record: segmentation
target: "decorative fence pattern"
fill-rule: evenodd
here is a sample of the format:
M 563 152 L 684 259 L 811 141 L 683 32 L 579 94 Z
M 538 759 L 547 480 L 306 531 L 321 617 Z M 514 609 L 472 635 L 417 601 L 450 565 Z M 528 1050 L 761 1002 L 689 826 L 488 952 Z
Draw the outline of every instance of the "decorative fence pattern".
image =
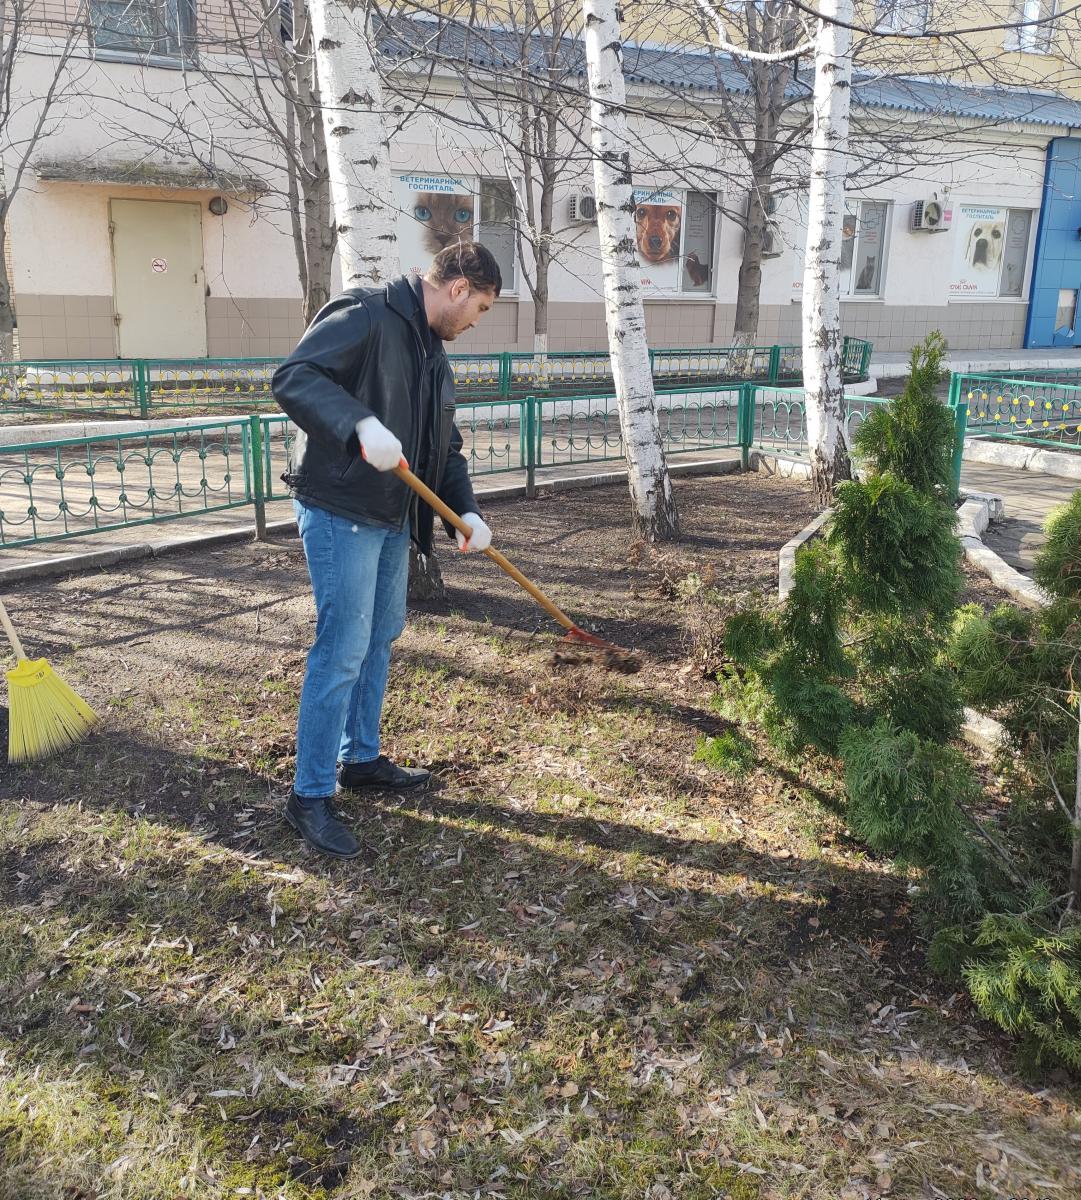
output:
M 1042 372 L 1056 377 L 1040 379 L 996 374 L 954 374 L 951 380 L 950 405 L 965 408 L 968 430 L 985 437 L 1012 438 L 1047 446 L 1075 447 L 1081 444 L 1081 384 L 1072 382 L 1075 378 L 1081 381 L 1081 373 L 1072 369 L 1062 372 Z
M 0 413 L 150 416 L 154 414 L 206 413 L 212 410 L 251 409 L 273 404 L 270 381 L 280 359 L 234 359 L 212 360 L 85 360 L 0 363 Z M 537 356 L 519 353 L 450 356 L 461 400 L 497 397 L 506 401 L 524 399 L 530 395 L 576 395 L 610 390 L 613 382 L 608 351 Z M 755 382 L 778 384 L 798 382 L 801 376 L 801 349 L 793 344 L 651 351 L 654 373 L 658 388 Z M 873 344 L 859 339 L 844 338 L 843 367 L 847 382 L 866 378 Z
M 252 505 L 258 528 L 265 528 L 265 505 L 288 495 L 280 478 L 286 467 L 293 429 L 285 415 L 254 414 L 160 427 L 146 432 L 109 434 L 0 447 L 0 547 L 15 547 Z M 539 473 L 574 464 L 620 460 L 624 451 L 615 397 L 603 393 L 481 400 L 459 404 L 457 417 L 472 475 L 522 472 L 531 492 Z M 798 456 L 806 452 L 804 397 L 800 390 L 745 383 L 719 387 L 697 386 L 658 393 L 658 417 L 667 452 L 674 455 L 724 449 L 738 449 L 745 466 L 753 449 Z M 850 434 L 874 404 L 885 401 L 854 396 L 849 399 L 848 425 Z
M 255 497 L 251 479 L 250 424 L 246 417 L 133 433 L 0 446 L 0 545 L 15 546 L 74 537 L 117 528 L 159 522 L 251 504 Z

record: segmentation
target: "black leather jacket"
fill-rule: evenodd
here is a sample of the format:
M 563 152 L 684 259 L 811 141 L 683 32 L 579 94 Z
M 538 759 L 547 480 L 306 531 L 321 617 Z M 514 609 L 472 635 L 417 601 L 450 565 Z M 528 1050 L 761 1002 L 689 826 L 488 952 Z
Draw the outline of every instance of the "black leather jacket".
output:
M 400 531 L 409 519 L 412 536 L 424 553 L 431 553 L 434 513 L 392 473 L 377 471 L 361 458 L 355 424 L 373 414 L 400 439 L 405 457 L 415 472 L 456 512 L 479 512 L 455 422 L 454 378 L 441 340 L 429 329 L 420 281 L 402 277 L 379 289 L 351 289 L 333 299 L 320 310 L 292 354 L 275 371 L 271 384 L 277 402 L 299 428 L 284 481 L 302 501 L 360 522 Z

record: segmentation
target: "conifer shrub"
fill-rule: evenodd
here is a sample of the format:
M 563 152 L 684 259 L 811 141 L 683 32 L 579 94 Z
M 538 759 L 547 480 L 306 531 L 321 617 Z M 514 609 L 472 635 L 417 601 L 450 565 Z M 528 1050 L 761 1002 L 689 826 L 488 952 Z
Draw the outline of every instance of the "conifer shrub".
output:
M 998 717 L 1006 734 L 998 765 L 1009 796 L 1008 831 L 1012 847 L 1023 863 L 1030 893 L 1028 902 L 1009 911 L 989 913 L 978 925 L 944 929 L 932 946 L 940 966 L 952 958 L 982 1013 L 1022 1039 L 1025 1053 L 1035 1064 L 1058 1062 L 1081 1070 L 1081 779 L 1077 755 L 1081 741 L 1081 491 L 1046 522 L 1047 541 L 1037 556 L 1033 575 L 1048 595 L 1049 605 L 1033 613 L 1005 603 L 988 615 L 973 606 L 959 612 L 950 649 L 966 701 Z
M 749 740 L 737 730 L 727 730 L 716 736 L 699 738 L 695 754 L 695 761 L 703 763 L 729 776 L 740 778 L 748 774 L 755 764 L 755 755 L 753 746 Z
M 1017 1037 L 1032 1061 L 1081 1068 L 1081 712 L 1081 494 L 1051 521 L 1034 575 L 1052 601 L 1034 614 L 1006 604 L 988 615 L 973 607 L 957 612 L 962 580 L 951 474 L 955 438 L 953 413 L 936 400 L 945 342 L 934 334 L 912 352 L 912 374 L 902 395 L 866 418 L 854 444 L 864 463 L 864 480 L 839 486 L 828 536 L 798 555 L 792 592 L 779 608 L 748 610 L 728 620 L 725 645 L 731 661 L 721 687 L 722 704 L 757 722 L 787 755 L 814 750 L 837 758 L 845 780 L 847 826 L 873 850 L 919 872 L 920 916 L 933 931 L 930 964 L 964 982 L 980 1012 Z M 1009 734 L 1001 765 L 1010 790 L 1010 819 L 1003 832 L 979 821 L 987 805 L 975 769 L 955 746 L 965 701 L 996 713 Z
M 959 967 L 959 973 L 981 1014 L 1020 1040 L 1020 1055 L 1034 1067 L 1062 1065 L 1081 1073 L 1081 921 L 1061 928 L 1033 920 L 1031 914 L 990 913 L 984 916 L 972 934 L 959 926 L 946 927 L 933 939 L 929 956 L 932 965 L 944 971 Z
M 955 513 L 949 488 L 955 434 L 952 414 L 935 397 L 945 345 L 937 334 L 912 353 L 913 372 L 902 396 L 880 409 L 860 427 L 865 479 L 839 485 L 829 534 L 797 554 L 792 592 L 778 611 L 749 611 L 728 622 L 726 649 L 753 690 L 772 736 L 790 749 L 812 749 L 841 758 L 848 792 L 850 826 L 873 847 L 944 881 L 934 903 L 960 917 L 979 912 L 983 897 L 976 874 L 980 860 L 960 811 L 980 790 L 964 758 L 944 746 L 959 732 L 963 708 L 959 686 L 946 658 L 950 626 L 962 585 Z
M 871 412 L 857 430 L 853 442 L 855 453 L 867 462 L 875 473 L 908 483 L 919 493 L 947 500 L 954 494 L 952 467 L 955 430 L 953 413 L 938 401 L 937 391 L 947 375 L 942 365 L 947 349 L 945 339 L 935 331 L 911 352 L 909 377 L 902 393 L 888 409 L 878 408 Z
M 952 480 L 954 414 L 936 398 L 945 343 L 935 334 L 913 352 L 911 376 L 902 395 L 867 418 L 854 443 L 864 462 L 864 479 L 839 485 L 829 535 L 797 554 L 793 591 L 778 609 L 745 610 L 728 621 L 725 648 L 732 661 L 722 685 L 725 706 L 738 707 L 788 753 L 814 751 L 837 757 L 845 782 L 847 824 L 868 846 L 919 873 L 919 913 L 933 935 L 929 957 L 934 967 L 962 978 L 982 1013 L 1019 1037 L 1036 1061 L 1081 1065 L 1081 933 L 1063 903 L 1063 796 L 1073 796 L 1078 770 L 1078 694 L 1081 688 L 1081 498 L 1054 519 L 1036 577 L 1055 599 L 1047 610 L 1031 615 L 1006 605 L 991 614 L 957 609 L 962 583 Z M 1027 809 L 1014 805 L 1031 843 L 1027 852 L 980 821 L 987 806 L 976 771 L 951 741 L 959 734 L 965 701 L 995 710 L 1008 723 L 1013 770 L 1032 797 Z

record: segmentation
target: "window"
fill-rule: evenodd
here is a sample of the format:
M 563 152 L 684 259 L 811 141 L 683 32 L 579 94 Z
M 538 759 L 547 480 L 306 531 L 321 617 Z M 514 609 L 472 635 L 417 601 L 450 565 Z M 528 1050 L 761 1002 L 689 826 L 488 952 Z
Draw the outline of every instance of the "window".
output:
M 505 292 L 515 292 L 516 239 L 515 235 L 516 213 L 514 190 L 508 179 L 480 179 L 480 218 L 476 233 L 477 239 L 493 254 L 499 266 Z
M 948 292 L 951 299 L 1022 298 L 1031 236 L 1033 214 L 1031 210 L 1014 210 L 996 206 L 961 204 L 954 208 L 954 224 L 948 236 L 953 241 L 954 269 Z
M 284 45 L 295 41 L 293 0 L 278 0 L 279 33 L 280 39 Z
M 1010 21 L 1021 26 L 1006 29 L 1005 49 L 1031 53 L 1046 54 L 1051 52 L 1054 33 L 1054 19 L 1056 12 L 1056 0 L 1011 0 Z M 1042 22 L 1035 25 L 1029 22 Z
M 516 207 L 513 185 L 506 178 L 482 179 L 472 176 L 411 174 L 400 176 L 397 181 L 398 219 L 398 241 L 403 273 L 422 276 L 436 253 L 461 239 L 480 241 L 491 251 L 500 268 L 504 293 L 516 292 Z
M 182 60 L 189 55 L 194 31 L 194 15 L 193 0 L 90 0 L 90 20 L 93 43 L 96 50 L 155 59 Z
M 641 283 L 647 294 L 676 295 L 712 295 L 714 291 L 714 268 L 717 202 L 717 193 L 664 189 L 635 189 L 635 234 L 642 274 Z
M 876 29 L 885 32 L 921 34 L 926 31 L 930 22 L 930 0 L 876 0 Z
M 841 294 L 854 297 L 880 297 L 883 291 L 886 255 L 888 250 L 888 229 L 889 203 L 873 201 L 846 202 L 847 210 L 843 218 L 841 256 Z

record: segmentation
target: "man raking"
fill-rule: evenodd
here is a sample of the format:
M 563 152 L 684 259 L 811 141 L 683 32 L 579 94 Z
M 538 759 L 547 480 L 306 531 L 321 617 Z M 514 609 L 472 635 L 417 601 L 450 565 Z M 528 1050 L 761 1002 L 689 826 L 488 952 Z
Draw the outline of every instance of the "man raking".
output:
M 317 620 L 315 640 L 308 655 L 298 718 L 295 780 L 284 816 L 314 850 L 349 859 L 361 851 L 356 838 L 334 812 L 334 793 L 374 787 L 403 790 L 428 784 L 430 772 L 396 765 L 380 752 L 380 721 L 392 645 L 404 629 L 410 537 L 424 554 L 431 553 L 434 515 L 393 472 L 404 455 L 416 474 L 473 530 L 470 539 L 446 526 L 464 552 L 486 550 L 492 534 L 480 517 L 454 417 L 454 379 L 443 345 L 475 325 L 501 292 L 501 273 L 491 253 L 478 243 L 460 243 L 441 250 L 423 279 L 400 278 L 379 289 L 352 289 L 330 301 L 315 318 L 291 356 L 275 371 L 272 384 L 277 402 L 299 428 L 287 475 L 315 598 Z

